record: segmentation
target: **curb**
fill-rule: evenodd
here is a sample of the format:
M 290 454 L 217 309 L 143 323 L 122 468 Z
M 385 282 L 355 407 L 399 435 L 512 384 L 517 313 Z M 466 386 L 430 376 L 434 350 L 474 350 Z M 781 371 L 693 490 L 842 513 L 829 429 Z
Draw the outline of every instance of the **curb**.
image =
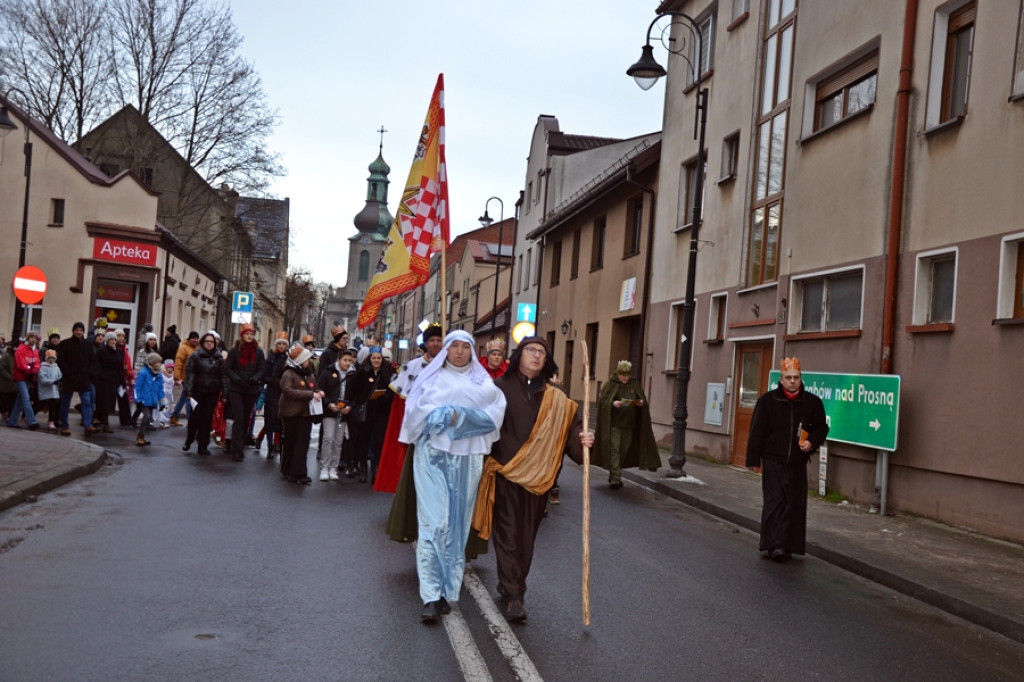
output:
M 876 583 L 1018 642 L 1024 643 L 1024 623 L 941 592 L 891 571 L 855 558 L 843 552 L 808 540 L 806 546 L 807 554 Z M 674 487 L 629 471 L 622 471 L 622 478 L 629 480 L 644 488 L 681 502 L 702 511 L 756 533 L 760 531 L 760 521 L 712 503 Z
M 107 451 L 103 448 L 90 444 L 82 444 L 90 449 L 98 451 L 98 455 L 95 460 L 77 466 L 67 467 L 58 467 L 23 480 L 0 491 L 0 511 L 9 509 L 25 502 L 34 501 L 32 498 L 57 488 L 79 478 L 95 472 L 101 467 L 108 458 Z

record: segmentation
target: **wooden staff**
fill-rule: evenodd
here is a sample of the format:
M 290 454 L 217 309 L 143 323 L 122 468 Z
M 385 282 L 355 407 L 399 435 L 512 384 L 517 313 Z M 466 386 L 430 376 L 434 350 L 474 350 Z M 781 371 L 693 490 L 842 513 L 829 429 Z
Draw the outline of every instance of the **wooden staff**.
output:
M 589 590 L 590 568 L 590 544 L 589 540 L 590 512 L 589 478 L 590 470 L 590 448 L 584 445 L 583 452 L 583 508 L 582 531 L 582 593 L 583 625 L 590 626 L 590 595 Z M 582 423 L 584 432 L 589 432 L 590 390 L 589 375 L 589 359 L 587 346 L 585 341 L 581 341 L 584 384 L 584 397 Z

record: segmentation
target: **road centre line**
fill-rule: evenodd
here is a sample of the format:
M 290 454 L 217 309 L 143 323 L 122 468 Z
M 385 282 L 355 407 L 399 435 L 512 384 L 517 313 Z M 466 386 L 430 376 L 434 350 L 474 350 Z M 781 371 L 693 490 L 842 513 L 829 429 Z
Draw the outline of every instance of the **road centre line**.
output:
M 465 682 L 491 682 L 493 678 L 490 674 L 487 665 L 473 639 L 472 635 L 457 603 L 451 603 L 451 612 L 441 618 L 464 678 Z
M 521 682 L 544 682 L 542 678 L 509 625 L 497 608 L 488 591 L 471 566 L 466 565 L 463 584 L 476 602 L 489 627 L 491 634 L 517 679 Z M 460 612 L 459 618 L 463 619 Z M 453 615 L 457 612 L 453 609 Z

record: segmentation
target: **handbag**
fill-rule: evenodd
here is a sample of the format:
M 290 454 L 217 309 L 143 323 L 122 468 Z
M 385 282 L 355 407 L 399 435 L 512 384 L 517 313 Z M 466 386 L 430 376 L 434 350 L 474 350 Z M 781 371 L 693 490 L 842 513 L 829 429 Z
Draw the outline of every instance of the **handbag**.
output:
M 317 398 L 312 398 L 309 403 L 309 413 L 312 419 L 312 422 L 317 424 L 322 422 L 323 416 L 323 404 L 321 399 Z
M 360 424 L 366 421 L 366 405 L 365 404 L 354 405 L 349 413 L 345 416 L 347 422 L 354 424 Z

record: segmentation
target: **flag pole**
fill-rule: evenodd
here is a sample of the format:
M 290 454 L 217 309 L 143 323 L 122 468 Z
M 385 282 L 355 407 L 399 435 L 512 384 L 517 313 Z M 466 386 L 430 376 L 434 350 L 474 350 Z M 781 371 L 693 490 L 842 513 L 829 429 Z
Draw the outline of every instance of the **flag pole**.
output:
M 446 295 L 446 257 L 447 245 L 440 250 L 441 259 L 440 264 L 440 278 L 441 294 L 440 323 L 444 334 L 447 334 L 448 330 L 446 325 L 447 319 L 446 310 L 447 306 Z
M 590 626 L 590 594 L 589 590 L 590 574 L 590 489 L 589 485 L 590 463 L 590 447 L 584 445 L 583 452 L 583 493 L 582 546 L 582 598 L 583 620 L 584 626 Z M 584 393 L 584 398 L 582 422 L 584 432 L 589 432 L 590 393 L 589 370 L 589 358 L 587 345 L 585 341 L 581 341 L 583 365 Z

